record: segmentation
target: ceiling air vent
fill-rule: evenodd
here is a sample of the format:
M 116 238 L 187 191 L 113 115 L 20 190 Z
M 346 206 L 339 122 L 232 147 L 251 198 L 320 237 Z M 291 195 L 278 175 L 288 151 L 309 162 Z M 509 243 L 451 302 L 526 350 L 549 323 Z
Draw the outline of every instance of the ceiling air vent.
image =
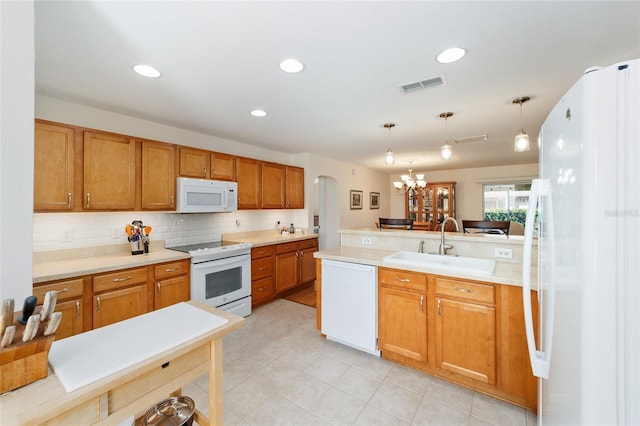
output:
M 488 136 L 485 134 L 483 135 L 471 136 L 467 137 L 457 138 L 453 139 L 456 144 L 464 143 L 477 142 L 484 142 L 488 140 Z
M 404 84 L 401 87 L 403 92 L 407 93 L 427 88 L 437 87 L 446 85 L 447 83 L 446 79 L 444 75 L 433 77 L 423 80 L 415 82 Z

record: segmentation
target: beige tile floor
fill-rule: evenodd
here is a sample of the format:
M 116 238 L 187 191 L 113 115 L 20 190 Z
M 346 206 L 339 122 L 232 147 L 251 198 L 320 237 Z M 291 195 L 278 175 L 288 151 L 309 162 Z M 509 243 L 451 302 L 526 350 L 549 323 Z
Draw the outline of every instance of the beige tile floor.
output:
M 315 328 L 315 308 L 280 299 L 256 309 L 246 320 L 246 325 L 224 337 L 224 425 L 407 425 L 532 426 L 536 424 L 536 415 L 526 410 L 382 359 L 324 339 Z M 193 398 L 198 408 L 208 415 L 207 377 L 203 376 L 183 389 L 183 394 Z

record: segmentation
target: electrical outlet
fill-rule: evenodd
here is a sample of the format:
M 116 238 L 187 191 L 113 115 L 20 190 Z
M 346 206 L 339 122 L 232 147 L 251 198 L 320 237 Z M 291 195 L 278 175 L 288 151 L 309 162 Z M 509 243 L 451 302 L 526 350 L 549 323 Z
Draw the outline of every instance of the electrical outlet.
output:
M 61 242 L 65 243 L 72 242 L 73 240 L 73 232 L 71 228 L 64 228 L 61 235 Z
M 278 229 L 279 229 L 280 223 L 280 221 L 276 221 L 275 224 L 275 228 Z
M 505 258 L 509 259 L 513 258 L 513 253 L 512 249 L 508 248 L 494 248 L 494 254 L 496 258 Z
M 362 244 L 369 245 L 373 244 L 372 243 L 372 238 L 364 237 L 362 239 Z
M 235 224 L 237 225 L 235 226 L 239 226 L 241 225 L 240 220 L 241 219 L 236 219 Z

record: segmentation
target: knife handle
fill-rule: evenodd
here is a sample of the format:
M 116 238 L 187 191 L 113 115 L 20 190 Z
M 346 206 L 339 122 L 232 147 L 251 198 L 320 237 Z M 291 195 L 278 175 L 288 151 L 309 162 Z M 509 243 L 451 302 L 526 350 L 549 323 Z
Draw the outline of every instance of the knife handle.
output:
M 61 321 L 62 313 L 63 312 L 54 312 L 51 316 L 47 325 L 44 332 L 44 336 L 48 336 L 54 333 L 57 329 Z
M 2 301 L 0 317 L 0 336 L 2 336 L 6 328 L 13 324 L 14 306 L 14 298 L 9 298 Z
M 29 318 L 34 312 L 37 301 L 37 296 L 28 296 L 25 300 L 22 312 L 22 317 L 18 318 L 18 322 L 24 325 L 26 325 Z
M 4 348 L 12 344 L 15 336 L 16 327 L 15 325 L 11 325 L 7 327 L 6 327 L 0 343 L 0 347 Z
M 40 320 L 40 314 L 30 315 L 25 328 L 23 332 L 22 341 L 27 342 L 31 341 L 36 335 L 38 331 Z
M 41 311 L 40 310 L 41 321 L 47 320 L 54 311 L 57 299 L 57 291 L 50 291 L 46 293 Z

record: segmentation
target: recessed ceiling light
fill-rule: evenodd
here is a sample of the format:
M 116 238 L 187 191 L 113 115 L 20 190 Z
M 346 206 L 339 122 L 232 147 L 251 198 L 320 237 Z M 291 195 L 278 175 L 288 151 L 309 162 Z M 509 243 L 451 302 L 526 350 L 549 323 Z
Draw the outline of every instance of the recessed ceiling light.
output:
M 147 65 L 139 64 L 132 67 L 135 72 L 143 76 L 152 78 L 156 78 L 161 76 L 161 72 L 151 66 Z
M 462 48 L 454 47 L 455 48 L 450 48 L 440 53 L 436 58 L 438 62 L 446 64 L 454 62 L 459 60 L 466 55 L 466 50 Z
M 298 60 L 292 59 L 286 59 L 280 63 L 280 69 L 285 72 L 290 73 L 296 73 L 300 72 L 304 69 L 304 65 L 300 62 Z
M 258 109 L 250 111 L 250 114 L 256 117 L 263 117 L 267 115 L 267 114 L 265 111 Z

